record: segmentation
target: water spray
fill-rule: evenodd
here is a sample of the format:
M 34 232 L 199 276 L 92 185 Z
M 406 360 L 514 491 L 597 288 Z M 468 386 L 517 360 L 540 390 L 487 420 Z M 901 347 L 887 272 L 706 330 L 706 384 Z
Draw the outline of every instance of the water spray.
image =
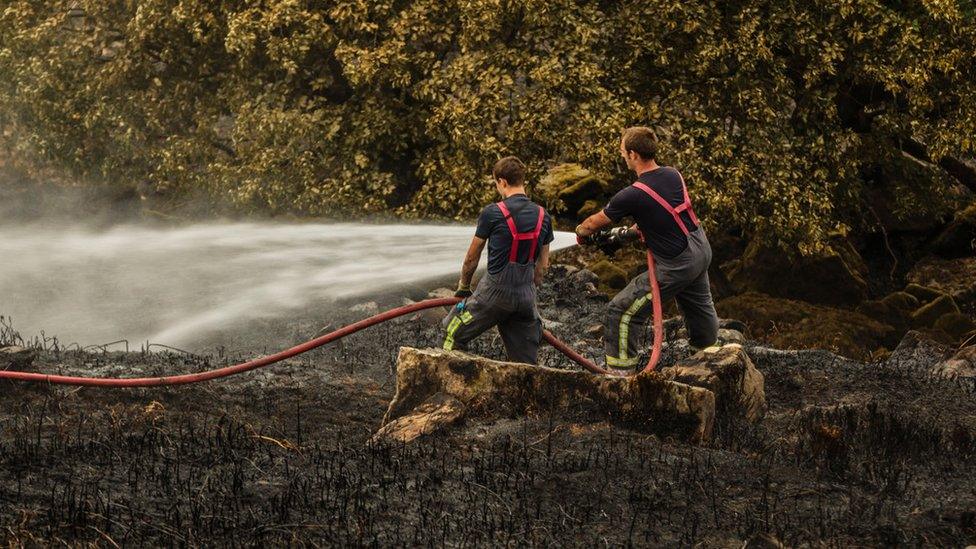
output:
M 426 300 L 385 311 L 315 338 L 306 342 L 271 355 L 234 365 L 192 374 L 145 378 L 108 378 L 82 377 L 11 371 L 0 371 L 0 379 L 78 386 L 129 388 L 182 385 L 219 379 L 267 366 L 309 351 L 375 325 L 421 310 L 454 305 L 459 302 L 460 298 L 441 298 Z M 653 323 L 654 340 L 652 352 L 648 362 L 641 372 L 648 372 L 654 370 L 660 358 L 663 335 L 663 317 L 659 288 L 655 275 L 654 257 L 648 249 L 647 254 L 648 275 L 652 291 Z M 554 336 L 550 331 L 543 330 L 543 338 L 556 349 L 591 373 L 600 375 L 621 376 L 625 374 L 604 368 L 584 357 Z

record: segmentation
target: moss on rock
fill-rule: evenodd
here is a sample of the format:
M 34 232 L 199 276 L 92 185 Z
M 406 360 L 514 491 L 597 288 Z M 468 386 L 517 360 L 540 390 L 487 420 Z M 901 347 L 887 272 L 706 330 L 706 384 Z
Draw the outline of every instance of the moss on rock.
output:
M 536 187 L 536 192 L 543 200 L 553 213 L 571 213 L 580 214 L 589 201 L 600 203 L 599 199 L 607 193 L 607 184 L 594 173 L 578 164 L 560 164 L 550 169 L 540 181 Z
M 936 292 L 950 294 L 959 304 L 976 302 L 976 257 L 964 257 L 966 258 L 949 259 L 927 258 L 917 263 L 909 273 L 907 277 L 909 282 L 929 288 Z
M 920 304 L 926 304 L 944 295 L 945 294 L 937 289 L 925 286 L 915 283 L 910 283 L 905 287 L 904 291 L 913 296 L 918 300 Z
M 780 250 L 764 245 L 758 240 L 751 243 L 742 257 L 728 273 L 729 279 L 737 291 L 763 293 L 775 297 L 796 299 L 819 304 L 853 306 L 863 301 L 867 293 L 867 284 L 865 280 L 867 268 L 860 256 L 850 243 L 842 239 L 837 239 L 828 251 L 818 256 L 791 258 Z
M 976 323 L 969 316 L 959 312 L 950 312 L 939 317 L 934 324 L 934 329 L 944 332 L 950 336 L 955 340 L 960 340 L 976 329 Z
M 601 284 L 613 289 L 618 290 L 624 288 L 628 282 L 627 273 L 623 269 L 605 259 L 589 265 L 589 269 L 599 277 Z
M 915 328 L 933 327 L 938 319 L 944 315 L 952 313 L 961 313 L 954 300 L 948 295 L 943 294 L 934 300 L 916 310 L 912 315 L 912 323 Z
M 603 202 L 595 200 L 587 200 L 579 209 L 576 214 L 578 219 L 584 219 L 600 211 L 603 206 Z
M 932 244 L 932 250 L 939 255 L 946 258 L 956 258 L 976 255 L 976 201 L 956 214 L 953 220 L 939 235 Z
M 860 360 L 868 360 L 878 348 L 896 345 L 897 333 L 892 326 L 873 319 L 861 313 L 843 309 L 815 305 L 801 301 L 779 298 L 754 292 L 750 292 L 720 301 L 717 305 L 719 315 L 724 318 L 735 318 L 743 321 L 749 325 L 751 336 L 779 348 L 810 349 L 826 349 L 841 355 Z
M 907 292 L 903 291 L 898 291 L 888 295 L 881 300 L 881 303 L 887 306 L 900 311 L 909 312 L 913 311 L 919 307 L 920 305 L 918 298 Z

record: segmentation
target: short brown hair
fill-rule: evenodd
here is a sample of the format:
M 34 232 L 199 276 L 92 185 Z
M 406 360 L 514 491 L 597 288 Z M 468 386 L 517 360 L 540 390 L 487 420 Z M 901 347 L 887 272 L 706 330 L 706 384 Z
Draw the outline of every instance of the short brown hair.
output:
M 496 179 L 505 179 L 510 186 L 519 186 L 524 185 L 526 169 L 524 164 L 516 156 L 509 156 L 500 159 L 496 162 L 492 170 L 493 177 Z
M 631 127 L 624 130 L 622 134 L 622 138 L 625 151 L 631 151 L 636 152 L 643 160 L 651 160 L 656 158 L 657 148 L 657 139 L 654 131 L 648 127 Z

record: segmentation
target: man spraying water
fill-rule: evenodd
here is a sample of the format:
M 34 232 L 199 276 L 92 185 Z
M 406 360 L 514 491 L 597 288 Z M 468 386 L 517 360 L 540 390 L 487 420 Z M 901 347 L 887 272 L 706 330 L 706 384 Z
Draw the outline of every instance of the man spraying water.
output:
M 601 229 L 626 217 L 631 218 L 637 223 L 628 229 L 613 229 L 614 237 L 618 239 L 637 238 L 639 234 L 654 257 L 662 304 L 675 299 L 684 318 L 692 346 L 700 348 L 714 345 L 717 338 L 718 320 L 710 291 L 708 273 L 712 252 L 705 233 L 693 211 L 684 180 L 676 169 L 656 164 L 657 141 L 652 129 L 644 127 L 634 127 L 624 130 L 620 145 L 620 152 L 628 167 L 637 174 L 637 181 L 617 193 L 604 209 L 583 221 L 576 229 L 579 244 L 599 244 L 600 239 L 595 237 Z M 606 327 L 605 346 L 607 366 L 622 371 L 632 372 L 639 362 L 638 339 L 643 332 L 652 310 L 650 281 L 646 272 L 638 275 L 610 301 Z
M 510 361 L 535 364 L 542 333 L 542 324 L 536 305 L 536 286 L 541 283 L 549 264 L 549 245 L 554 238 L 550 216 L 543 209 L 528 198 L 524 190 L 525 166 L 519 159 L 510 156 L 499 160 L 492 169 L 496 187 L 503 200 L 485 207 L 479 218 L 476 231 L 464 260 L 456 296 L 466 299 L 453 308 L 444 321 L 447 331 L 443 347 L 448 350 L 464 348 L 470 341 L 493 326 L 497 326 Z M 488 248 L 488 272 L 471 292 L 471 281 L 486 243 Z

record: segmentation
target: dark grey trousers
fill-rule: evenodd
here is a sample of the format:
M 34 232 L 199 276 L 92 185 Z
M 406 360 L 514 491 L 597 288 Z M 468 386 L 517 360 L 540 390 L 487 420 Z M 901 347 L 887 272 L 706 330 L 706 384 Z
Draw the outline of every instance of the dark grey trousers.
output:
M 718 321 L 709 287 L 708 270 L 713 254 L 703 228 L 689 234 L 689 246 L 674 259 L 655 258 L 656 273 L 663 305 L 672 299 L 676 300 L 688 331 L 691 345 L 699 348 L 711 346 L 717 341 Z M 646 271 L 636 277 L 611 300 L 605 330 L 605 352 L 608 366 L 620 369 L 632 369 L 639 363 L 640 340 L 652 313 L 652 297 L 650 284 Z
M 536 307 L 536 293 L 533 281 L 534 264 L 509 263 L 503 271 L 495 275 L 487 274 L 480 281 L 473 295 L 453 308 L 443 322 L 447 330 L 443 348 L 465 350 L 469 342 L 490 328 L 497 326 L 510 361 L 537 365 L 537 356 L 542 334 L 542 322 Z

